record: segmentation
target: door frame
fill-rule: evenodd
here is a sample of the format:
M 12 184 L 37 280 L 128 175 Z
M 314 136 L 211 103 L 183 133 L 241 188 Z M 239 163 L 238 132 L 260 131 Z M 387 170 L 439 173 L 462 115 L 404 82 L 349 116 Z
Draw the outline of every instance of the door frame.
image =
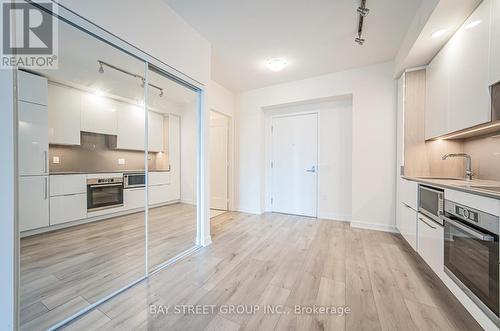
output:
M 318 219 L 318 209 L 319 187 L 318 183 L 321 169 L 319 165 L 320 155 L 319 141 L 320 137 L 320 111 L 303 111 L 299 112 L 290 112 L 282 114 L 274 115 L 270 115 L 270 143 L 269 150 L 270 160 L 269 164 L 270 174 L 270 181 L 269 185 L 270 189 L 270 200 L 271 198 L 270 206 L 271 212 L 275 213 L 272 201 L 274 194 L 274 189 L 273 185 L 274 179 L 274 168 L 272 165 L 274 161 L 274 150 L 273 148 L 274 140 L 273 123 L 276 118 L 293 117 L 307 115 L 316 115 L 317 124 L 316 137 L 316 180 L 315 195 L 316 201 L 315 212 L 316 216 L 311 218 Z M 310 216 L 299 215 L 298 216 L 308 217 Z
M 213 112 L 218 114 L 227 118 L 228 122 L 228 139 L 227 158 L 228 162 L 227 173 L 227 188 L 228 198 L 227 207 L 227 211 L 234 211 L 233 199 L 234 195 L 234 157 L 234 121 L 233 116 L 218 110 L 214 108 L 210 108 L 208 116 L 209 118 L 208 123 L 208 127 L 210 131 L 210 113 Z M 209 190 L 209 196 L 208 198 L 210 202 L 211 196 L 211 190 Z M 210 141 L 209 140 L 207 146 L 209 150 Z M 210 159 L 208 163 L 210 164 Z M 211 206 L 208 207 L 211 209 Z M 210 132 L 209 137 L 210 139 Z

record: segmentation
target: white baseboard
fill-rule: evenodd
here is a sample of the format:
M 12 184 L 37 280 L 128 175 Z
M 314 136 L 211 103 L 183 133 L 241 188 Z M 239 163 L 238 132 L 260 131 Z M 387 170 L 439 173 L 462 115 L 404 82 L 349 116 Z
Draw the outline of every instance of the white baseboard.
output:
M 395 226 L 380 224 L 364 222 L 356 221 L 351 221 L 350 223 L 351 227 L 356 228 L 366 229 L 379 231 L 395 233 L 399 233 Z

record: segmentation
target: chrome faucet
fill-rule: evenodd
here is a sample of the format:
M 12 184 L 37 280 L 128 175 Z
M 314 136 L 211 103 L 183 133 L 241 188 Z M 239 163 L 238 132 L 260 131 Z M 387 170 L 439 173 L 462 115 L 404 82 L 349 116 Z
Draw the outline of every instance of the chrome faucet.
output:
M 473 177 L 472 166 L 471 156 L 465 153 L 451 153 L 443 155 L 442 160 L 445 160 L 450 157 L 464 157 L 466 160 L 466 174 L 465 176 L 466 180 L 472 180 Z

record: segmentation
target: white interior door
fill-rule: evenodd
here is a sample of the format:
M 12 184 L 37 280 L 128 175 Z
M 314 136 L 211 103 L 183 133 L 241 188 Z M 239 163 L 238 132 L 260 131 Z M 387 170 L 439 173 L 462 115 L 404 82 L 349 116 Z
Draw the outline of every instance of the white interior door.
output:
M 210 128 L 210 171 L 211 175 L 210 179 L 211 201 L 211 209 L 228 210 L 228 138 L 229 122 L 227 117 L 211 111 Z
M 317 114 L 304 114 L 273 118 L 272 123 L 272 208 L 273 212 L 301 215 L 313 217 L 317 217 L 317 175 L 318 141 L 318 124 Z

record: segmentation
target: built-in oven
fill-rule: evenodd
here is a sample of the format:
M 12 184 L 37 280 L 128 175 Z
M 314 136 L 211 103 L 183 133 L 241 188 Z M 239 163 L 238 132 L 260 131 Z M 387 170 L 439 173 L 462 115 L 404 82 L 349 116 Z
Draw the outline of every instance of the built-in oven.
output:
M 123 206 L 123 177 L 110 177 L 108 178 L 91 178 L 87 179 L 87 210 L 92 211 Z
M 418 211 L 423 214 L 442 225 L 443 223 L 441 217 L 444 212 L 444 191 L 440 189 L 436 188 L 428 187 L 423 185 L 419 185 L 419 204 Z
M 451 201 L 445 200 L 445 214 L 441 217 L 444 221 L 444 262 L 446 274 L 461 287 L 466 294 L 489 316 L 492 321 L 499 325 L 499 299 L 500 295 L 499 286 L 499 217 Z
M 125 173 L 124 176 L 124 188 L 133 188 L 144 187 L 145 185 L 145 173 L 143 172 L 134 172 L 132 173 Z

